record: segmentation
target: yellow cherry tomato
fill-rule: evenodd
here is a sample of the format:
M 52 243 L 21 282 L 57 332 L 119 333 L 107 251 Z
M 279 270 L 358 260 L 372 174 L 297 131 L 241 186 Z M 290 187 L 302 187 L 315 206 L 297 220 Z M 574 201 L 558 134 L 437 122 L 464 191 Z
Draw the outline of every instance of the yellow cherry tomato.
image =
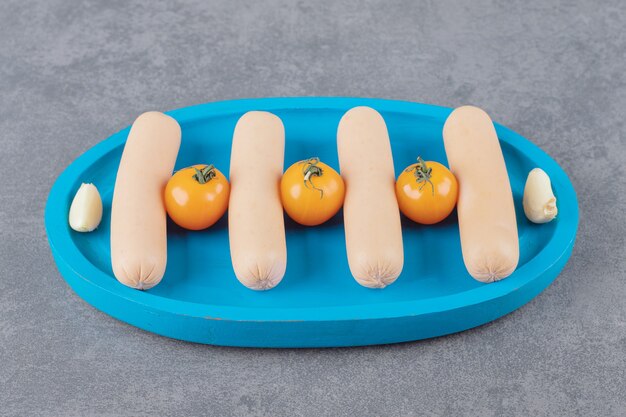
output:
M 345 186 L 342 178 L 335 170 L 315 157 L 295 163 L 286 170 L 281 180 L 280 187 L 282 204 L 286 212 L 293 220 L 302 225 L 311 226 L 322 224 L 336 214 L 343 204 L 345 193 Z
M 179 170 L 171 177 L 166 186 L 164 194 L 165 205 L 168 214 L 175 223 L 184 228 L 191 230 L 201 230 L 209 227 L 219 220 L 227 209 L 230 189 L 228 181 L 223 174 L 212 165 L 196 165 Z
M 400 210 L 406 216 L 417 223 L 426 224 L 434 224 L 443 220 L 450 214 L 456 205 L 458 194 L 458 184 L 454 175 L 442 164 L 432 161 L 424 161 L 418 157 L 418 162 L 407 167 L 399 176 L 396 182 L 396 194 Z

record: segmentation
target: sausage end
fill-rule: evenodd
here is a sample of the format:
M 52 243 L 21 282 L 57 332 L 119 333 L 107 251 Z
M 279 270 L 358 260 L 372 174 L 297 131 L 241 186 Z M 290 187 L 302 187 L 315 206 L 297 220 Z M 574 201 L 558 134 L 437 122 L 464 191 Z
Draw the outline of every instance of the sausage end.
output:
M 341 118 L 339 125 L 339 129 L 352 128 L 359 128 L 364 125 L 367 126 L 372 123 L 379 124 L 386 127 L 385 121 L 380 113 L 371 107 L 365 106 L 359 106 L 349 109 Z
M 465 259 L 466 268 L 471 276 L 478 281 L 485 283 L 489 283 L 501 280 L 511 275 L 516 269 L 519 259 L 519 251 L 501 251 L 495 252 L 491 251 L 491 255 L 475 256 L 470 259 Z
M 149 111 L 145 112 L 138 116 L 133 125 L 145 125 L 148 127 L 157 127 L 160 129 L 171 129 L 175 134 L 172 136 L 178 136 L 180 139 L 181 134 L 181 130 L 180 126 L 176 120 L 170 116 L 158 111 Z
M 126 260 L 122 260 L 112 259 L 113 271 L 115 276 L 119 282 L 134 289 L 145 290 L 149 289 L 159 284 L 163 277 L 165 272 L 165 263 L 148 258 L 137 262 L 130 262 Z
M 286 256 L 282 260 L 272 256 L 265 256 L 261 257 L 251 257 L 246 260 L 238 260 L 233 262 L 236 277 L 243 285 L 250 289 L 262 291 L 272 289 L 280 283 L 284 276 L 286 269 Z
M 457 108 L 453 110 L 447 118 L 444 127 L 444 133 L 448 127 L 449 128 L 458 124 L 466 124 L 469 122 L 484 122 L 493 123 L 489 115 L 482 109 L 478 107 L 469 105 L 465 105 Z
M 239 118 L 237 125 L 249 125 L 255 128 L 260 129 L 266 129 L 272 127 L 279 127 L 283 130 L 283 124 L 281 119 L 273 113 L 265 111 L 248 111 Z
M 366 255 L 358 256 L 357 259 L 351 260 L 349 257 L 349 264 L 351 272 L 356 281 L 361 285 L 368 288 L 384 288 L 396 281 L 403 269 L 403 253 L 399 253 L 395 255 L 380 257 L 374 262 Z

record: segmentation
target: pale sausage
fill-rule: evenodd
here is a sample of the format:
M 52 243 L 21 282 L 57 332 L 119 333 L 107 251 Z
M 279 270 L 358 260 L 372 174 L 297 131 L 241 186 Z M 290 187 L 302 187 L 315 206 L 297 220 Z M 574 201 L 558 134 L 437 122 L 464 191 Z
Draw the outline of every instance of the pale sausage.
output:
M 139 116 L 132 126 L 121 159 L 116 179 L 112 204 L 111 221 L 111 258 L 114 275 L 122 284 L 139 289 L 148 289 L 159 283 L 165 272 L 167 257 L 166 214 L 163 199 L 163 191 L 170 177 L 176 160 L 181 138 L 181 130 L 176 120 L 159 112 L 148 112 Z
M 337 134 L 338 153 L 341 173 L 346 185 L 346 192 L 344 204 L 344 218 L 346 246 L 350 271 L 358 283 L 364 286 L 374 288 L 383 288 L 396 280 L 403 269 L 403 248 L 400 216 L 394 188 L 395 178 L 392 154 L 386 125 L 381 115 L 374 109 L 367 107 L 357 107 L 348 111 L 340 121 Z
M 279 185 L 283 170 L 284 156 L 284 128 L 280 118 L 268 112 L 253 111 L 245 114 L 239 119 L 234 131 L 231 155 L 230 175 L 231 187 L 228 216 L 231 259 L 236 277 L 246 287 L 257 290 L 265 290 L 275 287 L 282 279 L 286 271 L 287 254 L 283 212 L 279 191 Z
M 462 252 L 465 265 L 471 276 L 482 282 L 493 282 L 509 276 L 516 268 L 519 258 L 519 247 L 516 217 L 512 193 L 504 158 L 492 120 L 482 109 L 470 106 L 463 106 L 453 111 L 446 120 L 443 130 L 444 144 L 451 172 L 456 176 L 459 184 L 459 194 L 457 206 Z

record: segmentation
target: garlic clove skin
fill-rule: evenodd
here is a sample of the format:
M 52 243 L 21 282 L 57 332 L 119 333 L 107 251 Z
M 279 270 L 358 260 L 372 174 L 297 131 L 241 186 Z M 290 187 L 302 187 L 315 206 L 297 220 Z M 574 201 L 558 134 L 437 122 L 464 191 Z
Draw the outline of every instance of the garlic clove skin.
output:
M 556 203 L 556 199 L 553 193 L 550 179 L 546 173 L 541 168 L 534 168 L 529 174 L 525 185 L 523 199 L 523 206 L 526 217 L 533 223 L 545 223 L 549 222 L 555 218 L 558 212 Z
M 103 204 L 99 193 L 96 187 L 92 184 L 82 183 L 75 196 L 71 204 L 69 214 L 69 223 L 71 228 L 78 232 L 90 232 L 96 229 L 101 222 L 103 211 Z

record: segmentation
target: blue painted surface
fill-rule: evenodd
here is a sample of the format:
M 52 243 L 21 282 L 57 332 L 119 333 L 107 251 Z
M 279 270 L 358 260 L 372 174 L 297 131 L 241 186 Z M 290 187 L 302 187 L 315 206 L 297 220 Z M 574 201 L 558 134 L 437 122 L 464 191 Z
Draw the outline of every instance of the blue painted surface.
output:
M 60 175 L 50 193 L 46 207 L 45 222 L 51 249 L 62 276 L 80 297 L 113 317 L 152 332 L 177 339 L 218 345 L 272 347 L 341 346 L 376 344 L 416 340 L 461 331 L 497 319 L 531 300 L 556 278 L 572 252 L 578 224 L 578 207 L 575 192 L 566 174 L 548 155 L 517 133 L 496 124 L 513 189 L 520 239 L 520 262 L 517 270 L 506 280 L 486 285 L 471 279 L 462 262 L 456 214 L 436 226 L 420 226 L 403 218 L 405 261 L 403 273 L 394 284 L 382 290 L 364 289 L 351 278 L 347 263 L 341 213 L 322 226 L 306 228 L 286 219 L 288 262 L 286 276 L 278 287 L 262 293 L 246 289 L 235 278 L 230 261 L 226 217 L 206 231 L 190 233 L 168 222 L 168 263 L 165 277 L 156 288 L 143 292 L 124 287 L 112 275 L 109 244 L 110 207 L 115 177 L 128 129 L 122 130 L 83 154 Z M 286 131 L 285 166 L 315 155 L 338 170 L 335 130 L 343 113 L 353 106 L 367 105 L 379 110 L 387 122 L 397 175 L 418 156 L 447 163 L 441 135 L 443 124 L 451 109 L 423 104 L 378 99 L 309 97 L 238 100 L 205 104 L 168 112 L 181 123 L 183 138 L 175 169 L 198 163 L 213 163 L 223 172 L 228 174 L 232 133 L 237 119 L 248 110 L 268 110 L 282 118 Z M 541 167 L 550 175 L 560 212 L 556 221 L 542 225 L 531 224 L 524 216 L 521 204 L 525 177 L 533 167 Z M 93 182 L 103 197 L 105 213 L 100 227 L 92 233 L 76 233 L 66 224 L 71 199 L 82 182 Z

